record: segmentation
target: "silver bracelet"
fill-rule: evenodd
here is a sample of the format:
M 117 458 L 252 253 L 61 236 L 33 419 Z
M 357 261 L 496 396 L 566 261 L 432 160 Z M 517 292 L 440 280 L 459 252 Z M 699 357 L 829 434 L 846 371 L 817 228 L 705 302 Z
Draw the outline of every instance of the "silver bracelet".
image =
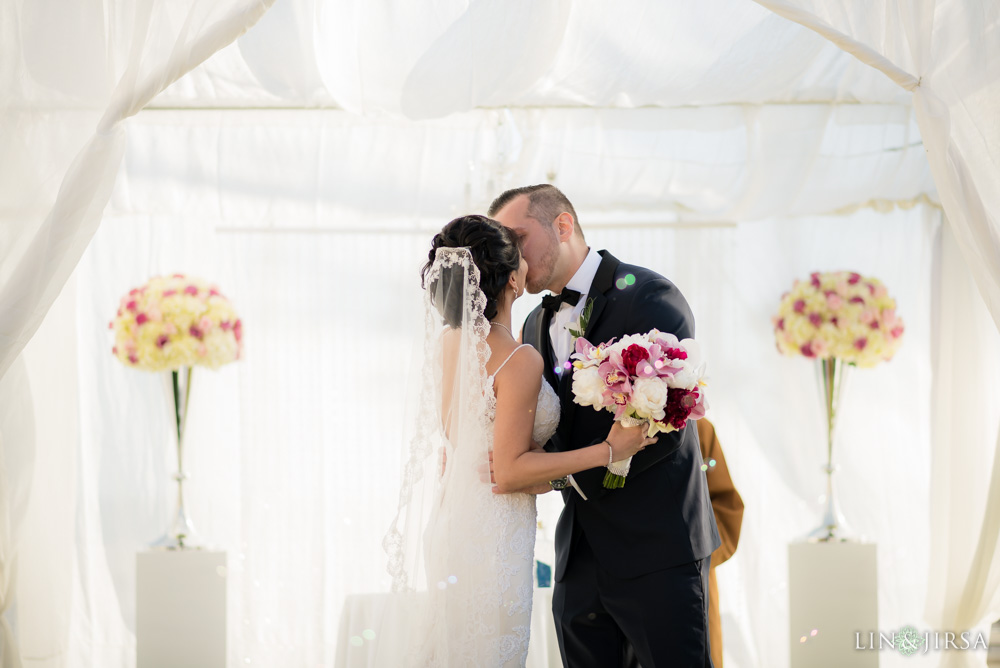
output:
M 609 458 L 608 465 L 606 466 L 611 466 L 613 458 L 613 448 L 609 441 L 606 438 L 603 442 L 608 444 L 609 448 Z

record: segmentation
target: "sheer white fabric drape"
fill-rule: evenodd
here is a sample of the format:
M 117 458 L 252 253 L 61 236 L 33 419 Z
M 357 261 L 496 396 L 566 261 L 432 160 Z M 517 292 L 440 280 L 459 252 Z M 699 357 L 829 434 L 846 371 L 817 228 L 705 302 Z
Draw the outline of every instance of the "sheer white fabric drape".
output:
M 0 30 L 4 51 L 0 77 L 0 151 L 4 156 L 0 177 L 0 375 L 7 385 L 25 377 L 21 372 L 7 380 L 6 374 L 35 332 L 71 274 L 98 225 L 111 192 L 125 146 L 124 120 L 138 111 L 169 84 L 246 31 L 274 0 L 234 0 L 230 2 L 116 2 L 67 6 L 63 3 L 14 0 L 0 5 Z M 29 480 L 11 477 L 28 472 L 5 466 L 6 481 L 0 487 L 0 512 L 5 530 L 0 533 L 0 613 L 8 608 L 20 529 L 26 509 L 23 499 Z M 0 437 L 6 463 L 32 455 L 31 434 L 12 428 Z M 0 639 L 12 665 L 18 665 L 16 645 L 5 620 Z
M 96 232 L 73 286 L 25 356 L 34 400 L 34 440 L 28 428 L 0 425 L 6 480 L 0 481 L 0 586 L 20 537 L 16 628 L 30 666 L 129 665 L 134 554 L 162 525 L 170 481 L 159 379 L 131 373 L 109 357 L 104 325 L 115 299 L 154 272 L 199 272 L 227 287 L 249 324 L 246 362 L 199 378 L 208 397 L 191 415 L 192 507 L 201 529 L 233 553 L 233 660 L 268 665 L 320 664 L 331 656 L 343 596 L 384 586 L 381 565 L 371 563 L 393 510 L 401 425 L 383 425 L 386 450 L 374 454 L 345 447 L 343 426 L 370 407 L 357 392 L 348 392 L 344 377 L 371 378 L 380 387 L 397 386 L 396 329 L 420 298 L 414 281 L 425 238 L 409 232 L 482 207 L 503 187 L 554 179 L 584 211 L 592 242 L 672 276 L 698 306 L 699 335 L 716 342 L 715 387 L 759 395 L 755 380 L 779 369 L 789 413 L 742 404 L 724 389 L 714 416 L 748 511 L 744 540 L 722 583 L 728 650 L 735 666 L 785 665 L 785 625 L 747 621 L 783 618 L 784 552 L 768 552 L 812 523 L 822 482 L 811 453 L 801 447 L 802 434 L 820 429 L 808 365 L 774 358 L 766 322 L 774 299 L 797 274 L 848 265 L 884 278 L 908 322 L 906 354 L 855 384 L 857 401 L 894 401 L 878 415 L 845 416 L 841 499 L 880 547 L 882 620 L 887 628 L 918 621 L 931 544 L 931 593 L 925 623 L 951 627 L 996 610 L 996 502 L 981 520 L 962 509 L 980 510 L 1000 493 L 1000 475 L 986 486 L 962 486 L 962 467 L 997 463 L 994 428 L 962 419 L 963 396 L 997 406 L 995 388 L 983 376 L 946 396 L 948 355 L 975 351 L 970 333 L 983 325 L 970 297 L 954 319 L 978 323 L 927 334 L 934 214 L 916 204 L 943 202 L 956 243 L 945 245 L 937 278 L 942 313 L 973 279 L 997 319 L 997 10 L 991 4 L 957 0 L 912 5 L 706 0 L 697 9 L 656 0 L 517 3 L 508 13 L 494 0 L 437 0 L 397 11 L 363 0 L 287 0 L 268 11 L 254 30 L 169 87 L 173 78 L 231 40 L 262 14 L 269 2 L 109 2 L 71 7 L 55 0 L 13 0 L 0 5 L 0 382 L 19 384 L 16 359 Z M 645 229 L 657 223 L 760 223 L 684 231 Z M 929 358 L 942 383 L 932 389 L 954 417 L 935 415 L 932 432 Z M 928 502 L 917 488 L 930 479 L 935 500 L 931 541 L 922 523 Z M 154 97 L 153 106 L 179 108 L 140 115 L 130 122 L 128 143 L 119 121 Z M 340 106 L 348 111 L 212 110 L 211 108 Z M 738 355 L 731 332 L 747 332 L 760 359 Z M 937 539 L 951 522 L 974 557 Z M 341 346 L 366 330 L 366 355 L 344 355 Z M 765 9 L 796 11 L 812 31 Z M 524 67 L 510 68 L 510 53 L 531 54 Z M 337 228 L 338 234 L 299 234 L 295 228 Z M 974 465 L 950 450 L 960 437 Z M 886 499 L 885 514 L 870 515 L 872 499 Z M 918 517 L 905 527 L 880 518 Z M 0 592 L 0 609 L 11 604 L 10 587 Z M 847 54 L 848 47 L 892 78 Z M 108 219 L 96 229 L 110 192 Z
M 813 0 L 755 0 L 762 5 L 821 34 L 863 62 L 879 70 L 903 88 L 913 91 L 913 103 L 930 166 L 948 220 L 944 267 L 954 266 L 949 253 L 957 246 L 996 326 L 1000 328 L 1000 131 L 995 120 L 1000 112 L 1000 5 L 979 0 L 925 0 L 916 3 L 887 0 L 862 4 Z M 948 541 L 932 542 L 931 590 L 938 594 L 928 601 L 929 614 L 942 628 L 963 630 L 1000 616 L 1000 516 L 995 503 L 1000 496 L 1000 475 L 992 474 L 989 488 L 968 487 L 951 473 L 965 461 L 960 453 L 972 447 L 985 470 L 995 470 L 991 463 L 1000 460 L 996 418 L 991 429 L 971 429 L 992 410 L 966 415 L 977 396 L 973 396 L 935 430 L 932 488 L 937 502 L 932 517 L 934 532 L 947 533 L 958 524 L 979 537 L 966 546 L 975 551 L 971 557 Z M 953 385 L 953 367 L 945 365 L 954 353 L 952 339 L 945 338 L 937 368 L 944 388 Z M 970 352 L 988 368 L 993 351 L 988 342 L 972 337 L 973 347 L 963 341 L 964 354 Z M 953 314 L 974 328 L 977 301 L 965 298 L 969 311 Z M 945 653 L 944 661 L 973 661 L 968 655 Z M 963 287 L 965 283 L 946 274 L 942 285 Z M 963 340 L 973 335 L 960 329 L 953 334 Z M 969 525 L 969 514 L 983 521 L 977 526 Z M 959 401 L 954 395 L 942 395 L 942 401 Z M 970 437 L 976 444 L 955 445 Z M 944 289 L 941 299 L 949 299 L 952 291 Z M 941 507 L 952 507 L 952 513 L 940 512 Z
M 313 665 L 329 663 L 336 652 L 341 609 L 346 596 L 389 590 L 380 542 L 395 512 L 405 420 L 393 412 L 409 385 L 409 324 L 421 320 L 418 269 L 425 260 L 430 235 L 393 233 L 211 232 L 203 220 L 121 214 L 106 219 L 79 268 L 77 289 L 80 378 L 103 379 L 99 390 L 80 394 L 82 456 L 94 462 L 78 484 L 90 490 L 107 551 L 106 578 L 93 586 L 109 609 L 86 611 L 98 629 L 118 618 L 127 632 L 133 623 L 131 570 L 135 551 L 154 538 L 170 502 L 166 412 L 157 379 L 126 369 L 110 356 L 105 319 L 122 289 L 146 275 L 175 269 L 214 277 L 225 287 L 246 321 L 246 359 L 217 373 L 203 372 L 193 393 L 190 427 L 191 511 L 202 533 L 231 553 L 231 660 L 252 665 Z M 791 280 L 816 268 L 849 266 L 884 279 L 898 299 L 908 327 L 906 345 L 893 362 L 870 372 L 859 372 L 847 395 L 837 456 L 841 464 L 838 495 L 852 524 L 880 544 L 880 609 L 887 627 L 903 620 L 920 625 L 926 571 L 930 417 L 931 275 L 938 211 L 919 208 L 882 214 L 866 209 L 849 216 L 785 219 L 703 229 L 592 228 L 588 242 L 670 275 L 690 299 L 711 366 L 713 414 L 736 484 L 749 503 L 740 550 L 719 572 L 729 665 L 745 668 L 787 665 L 787 577 L 785 544 L 814 526 L 821 511 L 823 428 L 811 365 L 780 357 L 774 349 L 769 317 Z M 374 410 L 397 417 L 379 422 L 377 439 L 364 416 Z M 551 504 L 544 503 L 543 527 L 554 527 Z M 883 665 L 904 665 L 905 657 L 884 654 Z M 536 297 L 518 304 L 517 323 Z M 362 627 L 349 634 L 364 639 Z

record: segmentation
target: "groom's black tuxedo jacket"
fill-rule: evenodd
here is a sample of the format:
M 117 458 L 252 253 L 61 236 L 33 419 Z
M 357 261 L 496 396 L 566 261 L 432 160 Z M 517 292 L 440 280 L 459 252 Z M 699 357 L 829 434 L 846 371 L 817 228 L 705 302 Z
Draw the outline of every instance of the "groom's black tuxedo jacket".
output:
M 571 486 L 562 492 L 566 505 L 557 524 L 555 580 L 562 581 L 576 537 L 582 531 L 602 567 L 625 579 L 708 557 L 720 543 L 702 465 L 697 429 L 691 420 L 686 428 L 667 434 L 659 434 L 659 441 L 634 456 L 624 488 L 612 490 L 603 489 L 604 467 L 575 473 L 574 478 L 589 499 L 585 502 Z M 643 334 L 654 328 L 676 335 L 679 339 L 694 338 L 694 319 L 686 300 L 671 282 L 648 269 L 622 263 L 606 251 L 600 251 L 602 261 L 586 298 L 593 301 L 592 313 L 583 337 L 595 345 L 627 334 Z M 537 349 L 545 360 L 545 378 L 559 394 L 562 410 L 558 431 L 545 447 L 551 451 L 569 451 L 604 441 L 614 421 L 611 413 L 573 403 L 571 371 L 556 374 L 549 330 L 552 315 L 539 306 L 528 315 L 523 331 L 523 340 Z M 631 274 L 635 282 L 623 280 Z

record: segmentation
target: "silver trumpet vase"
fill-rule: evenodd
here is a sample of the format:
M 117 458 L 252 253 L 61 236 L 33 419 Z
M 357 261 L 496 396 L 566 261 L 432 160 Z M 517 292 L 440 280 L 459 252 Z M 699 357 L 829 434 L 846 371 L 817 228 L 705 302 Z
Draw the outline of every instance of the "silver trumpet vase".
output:
M 184 438 L 191 386 L 192 367 L 182 367 L 181 369 L 171 371 L 171 384 L 176 432 L 177 469 L 172 477 L 177 483 L 177 494 L 176 509 L 167 532 L 153 543 L 151 547 L 175 550 L 191 549 L 198 546 L 195 530 L 186 509 L 184 497 L 184 483 L 189 477 L 183 468 Z
M 839 542 L 849 540 L 849 531 L 834 495 L 833 475 L 837 468 L 833 464 L 832 456 L 835 437 L 835 430 L 842 390 L 849 365 L 837 358 L 817 360 L 817 376 L 826 416 L 827 448 L 827 462 L 822 468 L 826 475 L 826 495 L 825 506 L 820 526 L 811 531 L 807 536 L 809 540 L 821 542 Z

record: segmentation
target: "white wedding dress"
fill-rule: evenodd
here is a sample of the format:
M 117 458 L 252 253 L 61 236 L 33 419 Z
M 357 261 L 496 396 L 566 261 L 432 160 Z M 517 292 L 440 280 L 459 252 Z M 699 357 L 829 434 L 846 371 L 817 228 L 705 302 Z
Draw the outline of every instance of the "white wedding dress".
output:
M 485 340 L 490 327 L 483 315 L 485 299 L 478 287 L 479 273 L 466 249 L 440 249 L 428 282 L 429 302 L 437 308 L 428 311 L 429 344 L 425 348 L 428 369 L 421 392 L 421 412 L 409 459 L 404 469 L 399 513 L 384 541 L 395 596 L 388 605 L 374 662 L 377 666 L 425 668 L 514 668 L 525 664 L 528 649 L 533 583 L 533 561 L 536 526 L 535 495 L 493 493 L 488 474 L 488 454 L 492 450 L 496 402 L 493 386 L 494 376 L 509 362 L 510 356 L 490 375 L 485 368 L 491 354 Z M 533 440 L 546 443 L 555 432 L 560 416 L 559 398 L 543 378 L 534 417 Z M 441 377 L 453 391 L 442 402 Z M 432 455 L 443 449 L 444 460 Z

